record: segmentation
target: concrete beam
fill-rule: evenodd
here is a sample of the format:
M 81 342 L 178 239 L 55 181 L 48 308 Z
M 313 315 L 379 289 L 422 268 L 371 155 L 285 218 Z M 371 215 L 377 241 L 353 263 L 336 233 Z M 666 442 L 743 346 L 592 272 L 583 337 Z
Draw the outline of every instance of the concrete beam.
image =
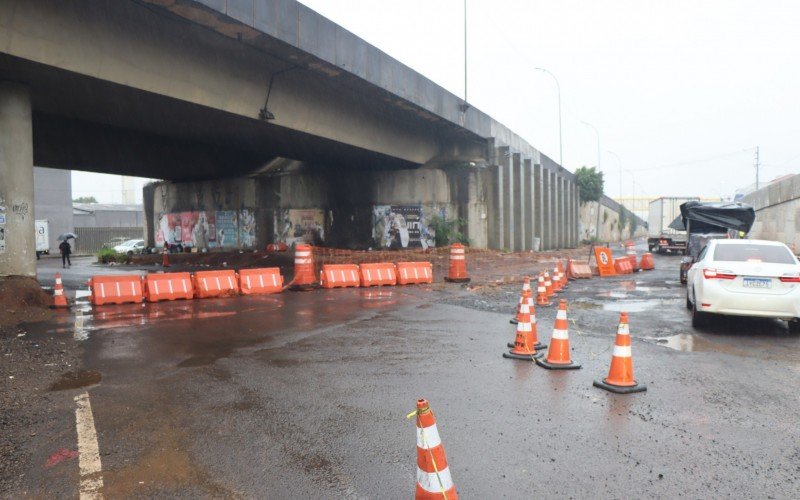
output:
M 29 87 L 17 83 L 7 82 L 0 82 L 0 276 L 18 275 L 36 277 L 36 267 L 34 212 L 33 142 L 32 123 L 32 107 Z

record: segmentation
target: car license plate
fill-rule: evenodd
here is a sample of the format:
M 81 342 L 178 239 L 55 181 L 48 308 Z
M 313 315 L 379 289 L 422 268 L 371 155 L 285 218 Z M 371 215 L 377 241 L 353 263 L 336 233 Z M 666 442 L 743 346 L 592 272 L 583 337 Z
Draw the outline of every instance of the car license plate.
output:
M 770 289 L 772 284 L 772 280 L 768 278 L 763 278 L 743 277 L 743 287 L 751 288 L 755 288 Z

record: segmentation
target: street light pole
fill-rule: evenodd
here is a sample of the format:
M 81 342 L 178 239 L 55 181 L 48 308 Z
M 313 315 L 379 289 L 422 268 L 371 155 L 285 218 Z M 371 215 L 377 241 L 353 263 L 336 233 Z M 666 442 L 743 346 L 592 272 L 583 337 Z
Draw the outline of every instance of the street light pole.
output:
M 468 100 L 467 93 L 467 0 L 464 0 L 464 98 L 465 104 Z
M 541 71 L 551 76 L 555 82 L 557 86 L 558 96 L 558 104 L 559 126 L 559 163 L 563 168 L 563 138 L 562 117 L 561 94 L 560 88 L 560 84 L 558 80 L 554 74 L 545 68 L 537 67 L 536 70 Z

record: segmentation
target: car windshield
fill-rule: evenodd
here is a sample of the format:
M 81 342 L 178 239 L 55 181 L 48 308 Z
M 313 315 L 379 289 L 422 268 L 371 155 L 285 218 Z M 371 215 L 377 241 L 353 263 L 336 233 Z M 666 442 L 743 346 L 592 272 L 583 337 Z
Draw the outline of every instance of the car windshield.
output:
M 785 246 L 753 244 L 733 244 L 727 245 L 721 244 L 716 247 L 714 254 L 714 261 L 744 262 L 754 262 L 784 264 L 794 264 L 795 261 L 790 251 Z

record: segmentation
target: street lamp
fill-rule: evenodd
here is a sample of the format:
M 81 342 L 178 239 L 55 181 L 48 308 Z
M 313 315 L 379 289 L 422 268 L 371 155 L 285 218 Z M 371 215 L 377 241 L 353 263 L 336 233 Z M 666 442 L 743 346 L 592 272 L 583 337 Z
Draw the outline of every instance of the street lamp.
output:
M 559 163 L 563 168 L 563 142 L 562 135 L 563 131 L 562 127 L 562 123 L 561 98 L 560 85 L 555 75 L 551 72 L 545 68 L 537 67 L 536 70 L 541 71 L 551 76 L 557 85 L 558 97 L 559 128 Z

